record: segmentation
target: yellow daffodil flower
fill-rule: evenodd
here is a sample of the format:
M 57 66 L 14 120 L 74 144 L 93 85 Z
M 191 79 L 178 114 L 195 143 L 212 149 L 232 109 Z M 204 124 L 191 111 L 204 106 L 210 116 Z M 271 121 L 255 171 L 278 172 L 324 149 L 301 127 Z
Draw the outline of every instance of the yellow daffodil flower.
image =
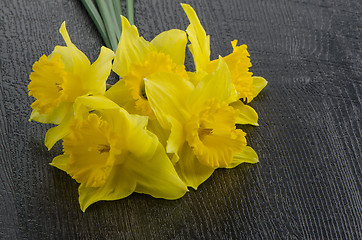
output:
M 122 35 L 117 50 L 113 66 L 113 70 L 122 78 L 106 92 L 106 96 L 121 106 L 125 108 L 128 112 L 148 116 L 154 120 L 154 115 L 149 105 L 147 96 L 145 92 L 144 83 L 144 78 L 153 73 L 158 72 L 169 72 L 181 75 L 187 78 L 187 75 L 184 66 L 185 51 L 187 40 L 186 32 L 175 29 L 163 32 L 157 36 L 150 42 L 146 41 L 143 37 L 140 37 L 136 27 L 130 25 L 126 18 L 122 16 Z
M 220 57 L 216 70 L 203 77 L 196 86 L 179 75 L 172 73 L 155 73 L 145 78 L 145 86 L 146 92 L 149 97 L 150 105 L 161 126 L 166 129 L 170 129 L 171 133 L 167 141 L 167 152 L 176 154 L 172 160 L 179 175 L 187 185 L 196 188 L 211 175 L 214 169 L 221 167 L 233 167 L 243 162 L 254 163 L 258 161 L 257 155 L 251 148 L 246 146 L 245 134 L 241 129 L 236 129 L 235 124 L 240 116 L 238 112 L 232 107 L 228 105 L 237 100 L 237 94 L 230 91 L 233 87 L 230 72 L 226 62 Z
M 77 110 L 87 108 L 86 114 L 82 113 L 77 113 L 80 117 L 76 117 L 70 129 L 70 133 L 63 140 L 64 154 L 53 159 L 52 165 L 68 173 L 79 183 L 79 199 L 81 210 L 85 211 L 88 206 L 98 201 L 105 200 L 114 200 L 124 198 L 134 192 L 149 194 L 156 198 L 175 199 L 182 197 L 186 193 L 187 188 L 178 176 L 163 147 L 159 142 L 156 136 L 146 129 L 147 116 L 131 115 L 111 101 L 102 96 L 93 98 L 88 96 L 83 96 L 76 99 Z M 90 114 L 88 110 L 92 110 Z
M 242 98 L 249 102 L 258 95 L 261 90 L 266 86 L 267 82 L 264 78 L 253 76 L 249 69 L 252 66 L 249 57 L 246 45 L 237 46 L 237 39 L 231 42 L 233 48 L 233 52 L 227 56 L 223 58 L 229 68 L 231 75 L 233 84 L 240 98 Z M 186 4 L 181 4 L 188 17 L 190 24 L 187 28 L 186 33 L 187 31 L 190 42 L 189 48 L 193 56 L 196 68 L 196 78 L 205 74 L 204 72 L 209 73 L 214 71 L 218 65 L 219 59 L 210 61 L 210 36 L 207 35 L 198 18 L 196 13 L 192 7 Z M 241 106 L 240 102 L 237 106 Z
M 45 140 L 45 145 L 50 149 L 56 142 L 67 134 L 69 130 L 69 126 L 74 116 L 73 105 L 76 98 L 83 95 L 93 95 L 104 94 L 106 87 L 106 81 L 110 73 L 114 53 L 110 49 L 103 47 L 97 60 L 91 65 L 88 59 L 71 41 L 65 26 L 64 21 L 59 30 L 67 46 L 56 46 L 54 50 L 49 56 L 43 55 L 33 66 L 33 71 L 30 75 L 30 82 L 28 87 L 29 95 L 36 98 L 35 102 L 30 106 L 34 109 L 29 119 L 44 123 L 51 123 L 60 125 L 49 130 L 46 135 Z

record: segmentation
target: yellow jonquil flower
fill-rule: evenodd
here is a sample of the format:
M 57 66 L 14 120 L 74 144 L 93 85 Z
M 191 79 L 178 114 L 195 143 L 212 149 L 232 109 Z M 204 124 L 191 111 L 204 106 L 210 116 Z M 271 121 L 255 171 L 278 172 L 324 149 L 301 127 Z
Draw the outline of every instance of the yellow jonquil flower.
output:
M 258 161 L 257 155 L 251 148 L 246 146 L 245 134 L 241 129 L 236 129 L 235 124 L 239 115 L 240 114 L 228 104 L 237 100 L 237 95 L 231 91 L 232 85 L 230 73 L 226 62 L 220 57 L 216 71 L 208 74 L 202 78 L 196 86 L 195 86 L 180 76 L 173 73 L 156 73 L 149 76 L 145 79 L 146 92 L 149 97 L 150 104 L 158 120 L 163 128 L 172 130 L 167 142 L 167 152 L 176 154 L 172 160 L 179 175 L 187 185 L 196 188 L 211 175 L 214 169 L 221 167 L 233 167 L 243 162 L 254 163 Z
M 249 69 L 252 66 L 249 57 L 249 53 L 247 52 L 246 45 L 237 46 L 237 39 L 231 42 L 234 51 L 223 59 L 229 67 L 234 88 L 232 91 L 236 90 L 239 98 L 242 98 L 249 102 L 258 95 L 261 90 L 266 86 L 267 82 L 264 78 L 253 76 Z M 196 73 L 194 81 L 197 82 L 205 73 L 210 73 L 214 71 L 218 65 L 220 59 L 210 61 L 210 36 L 206 34 L 195 12 L 192 7 L 186 4 L 181 4 L 188 17 L 190 24 L 187 28 L 186 33 L 187 31 L 190 42 L 189 48 L 193 56 L 196 68 Z M 257 125 L 257 114 L 252 108 L 239 102 L 232 106 L 237 109 L 242 115 L 245 110 L 249 114 L 255 115 L 256 119 L 248 119 L 252 121 L 243 121 L 239 124 L 250 124 Z
M 159 142 L 156 136 L 146 129 L 147 117 L 129 114 L 123 109 L 104 97 L 93 97 L 84 96 L 77 99 L 77 116 L 70 129 L 70 134 L 63 139 L 64 154 L 53 159 L 52 165 L 68 173 L 79 183 L 79 199 L 81 210 L 85 211 L 88 206 L 95 202 L 102 200 L 114 200 L 124 198 L 134 192 L 149 194 L 156 198 L 175 199 L 182 197 L 186 193 L 187 188 L 178 176 L 163 147 Z M 84 106 L 94 111 L 90 112 L 84 110 Z
M 121 106 L 125 108 L 128 112 L 148 116 L 153 119 L 154 115 L 149 105 L 147 96 L 144 87 L 144 78 L 153 73 L 158 72 L 169 72 L 181 75 L 187 78 L 187 75 L 184 66 L 185 51 L 187 40 L 186 33 L 180 30 L 174 29 L 164 32 L 155 37 L 151 42 L 147 42 L 143 37 L 140 37 L 136 27 L 130 25 L 126 18 L 122 16 L 122 35 L 117 50 L 113 66 L 113 70 L 122 78 L 106 92 L 106 96 Z
M 103 47 L 97 60 L 91 65 L 88 59 L 71 41 L 65 26 L 65 21 L 59 30 L 67 46 L 56 46 L 54 50 L 49 56 L 43 55 L 33 66 L 33 71 L 30 75 L 30 82 L 28 87 L 29 95 L 36 98 L 35 102 L 30 106 L 34 109 L 29 119 L 44 123 L 51 123 L 60 125 L 49 130 L 46 135 L 45 140 L 45 144 L 49 149 L 60 139 L 68 133 L 69 127 L 74 115 L 73 104 L 76 98 L 83 95 L 93 95 L 104 94 L 106 87 L 106 81 L 110 73 L 114 53 L 110 49 Z

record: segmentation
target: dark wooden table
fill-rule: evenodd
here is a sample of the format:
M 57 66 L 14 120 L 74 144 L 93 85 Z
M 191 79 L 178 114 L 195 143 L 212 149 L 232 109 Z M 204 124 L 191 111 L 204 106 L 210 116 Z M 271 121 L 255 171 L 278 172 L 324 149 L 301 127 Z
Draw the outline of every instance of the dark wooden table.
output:
M 231 52 L 230 40 L 236 39 L 248 45 L 253 65 L 252 72 L 265 77 L 270 83 L 251 104 L 259 112 L 260 127 L 246 127 L 248 143 L 258 154 L 261 162 L 256 165 L 242 165 L 230 170 L 219 170 L 196 191 L 192 190 L 181 199 L 174 201 L 155 199 L 147 195 L 135 194 L 123 200 L 95 203 L 84 213 L 80 211 L 78 203 L 77 183 L 64 173 L 48 165 L 52 158 L 62 152 L 60 143 L 49 153 L 43 143 L 45 131 L 51 126 L 28 121 L 32 99 L 26 95 L 32 64 L 43 54 L 50 54 L 55 45 L 64 45 L 58 30 L 64 20 L 74 43 L 94 61 L 103 42 L 79 0 L 1 0 L 0 5 L 0 42 L 1 54 L 0 113 L 0 239 L 362 239 L 361 109 L 362 86 L 361 33 L 362 1 L 330 0 L 257 0 L 183 1 L 191 4 L 197 12 L 207 33 L 211 35 L 212 58 Z M 186 29 L 188 21 L 178 1 L 162 0 L 135 0 L 135 21 L 141 34 L 149 41 L 162 31 L 174 28 Z M 192 67 L 191 55 L 187 54 L 188 68 Z

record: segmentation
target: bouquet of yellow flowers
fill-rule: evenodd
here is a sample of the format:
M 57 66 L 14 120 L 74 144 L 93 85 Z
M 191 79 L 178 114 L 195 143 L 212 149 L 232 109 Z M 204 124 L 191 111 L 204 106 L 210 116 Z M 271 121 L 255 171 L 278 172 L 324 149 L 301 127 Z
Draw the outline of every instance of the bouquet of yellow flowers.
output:
M 49 56 L 43 55 L 33 66 L 33 71 L 30 75 L 29 94 L 37 100 L 31 105 L 33 110 L 29 119 L 44 123 L 50 123 L 58 125 L 46 131 L 45 144 L 49 150 L 57 141 L 62 140 L 63 146 L 63 154 L 54 158 L 51 165 L 66 172 L 79 183 L 79 198 L 80 206 L 83 211 L 91 204 L 101 200 L 114 200 L 124 198 L 135 192 L 149 194 L 156 198 L 175 199 L 182 197 L 190 187 L 196 189 L 203 182 L 218 168 L 232 168 L 241 163 L 258 163 L 257 153 L 247 145 L 244 131 L 236 128 L 236 124 L 249 124 L 257 126 L 258 116 L 254 109 L 248 105 L 267 84 L 265 78 L 253 76 L 249 69 L 251 62 L 245 45 L 237 46 L 237 40 L 232 41 L 233 52 L 228 55 L 214 60 L 210 60 L 210 38 L 203 28 L 194 10 L 188 4 L 181 4 L 190 22 L 186 31 L 174 29 L 160 33 L 150 42 L 139 36 L 138 29 L 125 18 L 121 16 L 122 30 L 115 53 L 106 47 L 102 47 L 98 58 L 92 65 L 87 57 L 71 42 L 64 22 L 59 30 L 67 46 L 56 46 Z M 195 63 L 195 72 L 186 71 L 184 64 L 187 41 Z M 120 77 L 119 81 L 107 90 L 106 81 L 112 69 Z

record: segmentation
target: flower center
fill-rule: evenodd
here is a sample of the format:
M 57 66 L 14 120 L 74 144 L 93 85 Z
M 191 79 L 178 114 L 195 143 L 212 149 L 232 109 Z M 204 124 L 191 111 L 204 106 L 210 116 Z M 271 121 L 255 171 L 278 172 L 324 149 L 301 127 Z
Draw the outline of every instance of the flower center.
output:
M 80 183 L 84 184 L 89 187 L 99 187 L 103 185 L 108 177 L 112 168 L 116 164 L 116 160 L 115 156 L 121 153 L 121 150 L 114 146 L 118 146 L 115 139 L 111 139 L 110 137 L 113 133 L 110 125 L 95 114 L 90 113 L 87 120 L 78 122 L 73 127 L 72 125 L 70 134 L 64 138 L 63 144 L 64 148 L 64 152 L 70 156 L 70 159 L 67 168 L 67 172 Z
M 55 82 L 56 87 L 58 88 L 58 92 L 62 91 L 63 90 L 62 85 L 62 84 L 57 82 L 56 84 Z
M 186 131 L 188 134 L 186 138 L 190 146 L 200 162 L 206 165 L 214 168 L 227 166 L 232 160 L 234 154 L 239 151 L 246 145 L 245 134 L 240 130 L 235 128 L 235 113 L 234 109 L 226 104 L 221 104 L 211 100 L 205 107 L 205 109 L 193 117 L 190 121 L 189 127 Z
M 110 146 L 107 144 L 99 144 L 98 146 L 98 150 L 100 154 L 104 153 L 106 153 L 104 152 L 109 153 L 110 149 Z
M 154 114 L 149 104 L 147 95 L 145 89 L 144 79 L 148 76 L 156 72 L 171 72 L 187 76 L 186 72 L 183 67 L 182 69 L 174 63 L 171 58 L 167 55 L 156 51 L 151 51 L 140 64 L 133 64 L 130 69 L 127 75 L 123 78 L 132 96 L 135 101 L 136 114 L 145 115 L 151 118 L 155 118 Z
M 210 135 L 213 133 L 213 129 L 211 128 L 204 128 L 200 127 L 198 130 L 198 133 L 200 140 L 203 140 L 205 136 Z
M 148 100 L 147 95 L 145 90 L 145 86 L 144 81 L 142 81 L 140 89 L 140 93 L 139 94 L 143 99 Z

